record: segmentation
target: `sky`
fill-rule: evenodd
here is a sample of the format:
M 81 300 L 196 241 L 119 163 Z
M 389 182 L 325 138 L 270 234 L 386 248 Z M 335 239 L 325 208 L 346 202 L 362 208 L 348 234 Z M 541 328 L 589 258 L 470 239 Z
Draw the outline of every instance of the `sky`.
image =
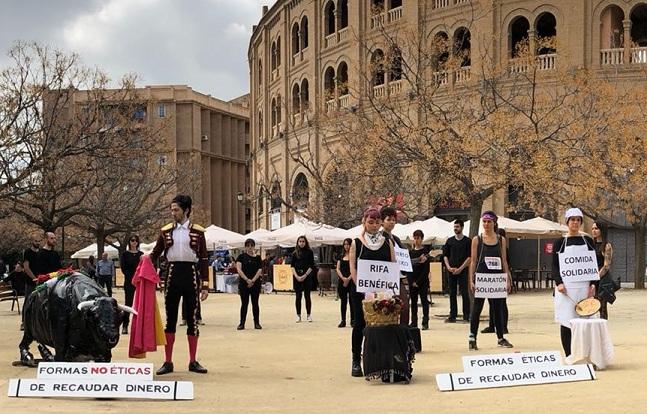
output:
M 249 72 L 247 52 L 252 27 L 260 18 L 263 5 L 272 5 L 276 0 L 2 0 L 2 11 L 0 15 L 0 67 L 4 68 L 11 63 L 7 57 L 7 52 L 17 40 L 35 41 L 66 52 L 79 54 L 84 65 L 102 68 L 115 80 L 127 73 L 137 73 L 140 78 L 139 86 L 162 84 L 176 84 L 189 85 L 195 90 L 225 100 L 229 100 L 249 92 Z

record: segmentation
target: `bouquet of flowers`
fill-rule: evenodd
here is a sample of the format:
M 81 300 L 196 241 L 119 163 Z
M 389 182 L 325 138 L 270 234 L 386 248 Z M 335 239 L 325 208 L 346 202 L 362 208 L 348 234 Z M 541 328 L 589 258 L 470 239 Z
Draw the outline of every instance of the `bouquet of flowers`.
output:
M 365 319 L 368 326 L 379 326 L 390 325 L 399 323 L 400 315 L 403 307 L 402 302 L 399 296 L 388 297 L 383 294 L 378 294 L 376 298 L 365 299 L 363 302 L 363 307 Z

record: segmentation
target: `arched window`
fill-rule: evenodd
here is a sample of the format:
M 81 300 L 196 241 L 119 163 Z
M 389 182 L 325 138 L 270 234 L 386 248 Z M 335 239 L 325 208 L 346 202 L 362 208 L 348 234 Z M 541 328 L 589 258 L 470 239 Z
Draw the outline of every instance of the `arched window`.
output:
M 373 86 L 379 86 L 385 84 L 385 67 L 384 63 L 385 60 L 383 51 L 380 49 L 376 49 L 373 53 L 371 57 L 371 69 L 373 82 Z
M 324 9 L 324 25 L 325 35 L 329 35 L 335 33 L 335 4 L 333 0 L 329 0 Z
M 434 63 L 433 65 L 436 71 L 444 71 L 446 68 L 446 64 L 449 58 L 449 39 L 446 33 L 441 31 L 435 34 L 433 39 L 432 50 L 433 55 Z
M 391 51 L 391 63 L 389 73 L 389 80 L 393 81 L 402 80 L 402 57 L 400 49 L 395 46 Z
M 275 70 L 277 66 L 277 51 L 276 42 L 274 41 L 271 46 L 271 70 Z
M 281 97 L 279 94 L 276 99 L 276 117 L 277 125 L 281 124 L 282 120 L 282 104 Z
M 325 70 L 324 77 L 324 87 L 325 99 L 328 100 L 335 98 L 335 71 L 333 67 L 329 67 Z
M 624 13 L 620 7 L 616 5 L 610 5 L 602 11 L 600 19 L 600 49 L 612 49 L 621 48 L 624 46 L 623 35 L 624 31 L 623 27 Z
M 291 34 L 292 42 L 292 54 L 295 55 L 299 52 L 300 48 L 300 28 L 298 23 L 294 23 L 294 24 L 292 28 L 292 36 Z
M 276 98 L 273 98 L 271 102 L 271 123 L 272 127 L 273 127 L 277 125 L 277 121 L 276 102 Z
M 301 21 L 300 31 L 301 45 L 301 50 L 307 49 L 308 45 L 308 20 L 307 16 L 304 16 Z
M 471 65 L 471 33 L 466 27 L 462 27 L 458 29 L 454 32 L 453 50 L 454 56 L 461 60 L 460 67 L 467 67 Z
M 400 7 L 402 7 L 402 0 L 391 0 L 390 3 L 390 9 L 394 9 Z
M 349 18 L 348 13 L 348 0 L 341 0 L 339 3 L 340 14 L 340 18 L 339 27 L 341 29 L 348 27 Z
M 262 111 L 259 111 L 258 116 L 258 136 L 261 137 L 263 136 L 263 116 Z
M 303 79 L 300 90 L 301 94 L 300 103 L 301 101 L 301 106 L 303 111 L 307 110 L 309 107 L 309 84 L 307 79 Z
M 634 8 L 631 12 L 630 16 L 631 22 L 631 39 L 634 44 L 639 47 L 647 47 L 647 4 L 643 3 Z M 640 50 L 635 52 L 637 59 L 632 59 L 636 63 L 647 63 L 647 50 Z
M 338 67 L 337 72 L 337 87 L 339 92 L 339 96 L 348 95 L 349 91 L 348 80 L 348 67 L 345 62 L 341 62 Z
M 306 209 L 308 205 L 309 199 L 309 186 L 308 181 L 306 177 L 303 173 L 299 173 L 295 178 L 292 188 L 292 202 L 295 207 L 299 209 Z
M 276 48 L 276 64 L 278 68 L 281 64 L 281 40 L 280 35 L 277 39 Z
M 273 212 L 280 211 L 282 202 L 280 185 L 278 181 L 275 180 L 272 185 L 270 192 L 271 206 L 271 211 Z
M 385 1 L 383 0 L 372 0 L 371 3 L 372 14 L 378 14 L 384 12 L 385 6 Z
M 528 42 L 528 33 L 530 29 L 530 23 L 524 16 L 519 16 L 511 21 L 509 28 L 509 54 L 510 58 L 515 58 L 528 53 L 527 48 L 529 47 Z
M 258 84 L 259 86 L 262 85 L 263 79 L 263 68 L 262 61 L 263 60 L 259 59 L 258 64 Z
M 556 53 L 556 37 L 557 33 L 556 28 L 556 19 L 554 15 L 548 12 L 544 12 L 538 17 L 535 24 L 537 37 L 537 54 L 540 55 L 551 54 Z
M 292 114 L 296 114 L 300 113 L 301 109 L 301 107 L 300 98 L 301 98 L 299 85 L 300 84 L 296 83 L 293 85 L 292 92 Z

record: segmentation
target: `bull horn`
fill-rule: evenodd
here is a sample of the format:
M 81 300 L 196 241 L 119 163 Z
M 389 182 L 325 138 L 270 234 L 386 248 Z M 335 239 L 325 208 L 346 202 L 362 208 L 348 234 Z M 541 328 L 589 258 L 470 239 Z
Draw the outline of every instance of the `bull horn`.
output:
M 84 309 L 93 305 L 95 301 L 93 300 L 86 300 L 88 301 L 84 301 L 80 302 L 77 306 L 77 309 L 80 311 Z
M 138 312 L 131 307 L 119 304 L 117 305 L 120 310 L 130 313 L 134 315 L 138 315 Z

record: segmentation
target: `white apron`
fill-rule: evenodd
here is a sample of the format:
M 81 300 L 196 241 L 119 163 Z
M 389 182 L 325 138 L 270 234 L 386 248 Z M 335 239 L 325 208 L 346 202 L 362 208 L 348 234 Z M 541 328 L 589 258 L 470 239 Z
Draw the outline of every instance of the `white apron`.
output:
M 588 298 L 590 287 L 590 281 L 584 281 L 580 282 L 563 282 L 566 289 L 566 294 L 560 293 L 557 289 L 557 285 L 555 288 L 554 298 L 555 316 L 555 321 L 564 327 L 571 328 L 570 321 L 572 319 L 578 318 L 575 308 L 577 303 L 582 300 Z M 566 236 L 562 249 L 558 254 L 576 254 L 580 252 L 584 252 L 589 250 L 586 241 L 584 245 L 576 245 L 566 246 L 567 238 Z

